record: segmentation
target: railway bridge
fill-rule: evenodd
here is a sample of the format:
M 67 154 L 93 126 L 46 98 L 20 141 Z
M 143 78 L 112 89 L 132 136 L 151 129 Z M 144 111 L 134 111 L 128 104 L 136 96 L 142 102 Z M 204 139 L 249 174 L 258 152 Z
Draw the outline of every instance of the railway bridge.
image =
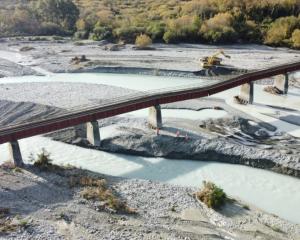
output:
M 101 142 L 100 139 L 99 128 L 97 120 L 145 108 L 149 108 L 149 124 L 156 128 L 162 128 L 162 118 L 160 105 L 163 104 L 186 100 L 210 96 L 217 93 L 236 87 L 241 86 L 238 98 L 250 104 L 253 103 L 254 93 L 253 83 L 255 81 L 275 76 L 280 76 L 275 79 L 274 86 L 284 94 L 288 94 L 289 74 L 300 70 L 300 62 L 294 62 L 271 67 L 270 68 L 249 72 L 242 75 L 236 76 L 226 80 L 218 81 L 213 80 L 205 84 L 199 84 L 177 88 L 162 89 L 150 92 L 141 92 L 137 94 L 124 96 L 110 100 L 100 105 L 93 106 L 89 106 L 83 109 L 72 110 L 64 114 L 47 119 L 29 122 L 25 122 L 21 124 L 0 127 L 0 144 L 9 143 L 10 155 L 16 166 L 23 166 L 22 156 L 19 147 L 18 140 L 20 139 L 42 134 L 82 124 L 87 124 L 86 136 L 89 142 L 96 146 L 100 146 Z

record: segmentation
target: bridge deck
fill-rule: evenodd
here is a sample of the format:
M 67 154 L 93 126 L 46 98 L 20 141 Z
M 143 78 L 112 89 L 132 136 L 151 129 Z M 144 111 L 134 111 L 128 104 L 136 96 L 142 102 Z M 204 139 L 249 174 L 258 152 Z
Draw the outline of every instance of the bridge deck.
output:
M 0 128 L 0 144 L 24 138 L 42 134 L 84 123 L 117 115 L 128 112 L 150 107 L 156 105 L 169 103 L 208 96 L 254 81 L 274 76 L 300 70 L 300 62 L 295 62 L 272 67 L 270 68 L 248 73 L 234 77 L 225 81 L 219 81 L 213 80 L 204 84 L 197 84 L 184 87 L 176 88 L 163 89 L 124 96 L 110 100 L 100 106 L 90 106 L 83 109 L 75 109 L 64 114 L 50 118 L 21 124 L 8 126 Z

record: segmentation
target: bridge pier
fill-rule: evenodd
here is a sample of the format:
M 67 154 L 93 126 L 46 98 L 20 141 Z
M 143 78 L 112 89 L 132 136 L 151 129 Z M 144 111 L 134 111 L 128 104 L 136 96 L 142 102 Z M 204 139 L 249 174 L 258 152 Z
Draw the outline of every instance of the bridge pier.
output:
M 287 73 L 283 75 L 279 75 L 275 77 L 274 87 L 275 87 L 281 91 L 281 94 L 286 94 L 288 93 L 289 81 L 289 77 L 288 73 Z
M 10 160 L 13 161 L 13 162 L 16 167 L 22 167 L 24 165 L 20 149 L 18 141 L 12 141 L 14 142 L 9 142 L 8 145 L 9 150 Z
M 241 84 L 240 93 L 239 95 L 234 97 L 236 102 L 240 103 L 241 104 L 253 104 L 254 96 L 254 86 L 253 82 L 249 82 L 251 83 L 247 83 L 242 85 Z
M 286 95 L 288 93 L 289 81 L 289 77 L 288 73 L 284 73 L 286 74 L 278 75 L 276 76 L 274 82 L 273 86 L 268 86 L 264 88 L 264 92 L 265 91 L 269 93 L 277 95 L 282 95 L 282 94 Z
M 86 130 L 87 128 L 86 135 L 87 139 L 91 144 L 95 146 L 100 147 L 101 143 L 100 137 L 99 126 L 98 122 L 96 121 L 92 121 L 94 122 L 90 122 L 86 123 Z
M 162 118 L 161 109 L 160 105 L 156 105 L 154 106 L 149 108 L 149 113 L 148 120 L 150 127 L 157 129 L 158 128 L 162 128 Z

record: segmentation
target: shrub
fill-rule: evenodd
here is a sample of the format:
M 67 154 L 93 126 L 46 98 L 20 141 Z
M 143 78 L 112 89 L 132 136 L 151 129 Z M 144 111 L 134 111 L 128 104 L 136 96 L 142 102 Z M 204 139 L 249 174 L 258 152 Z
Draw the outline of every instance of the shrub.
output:
M 152 40 L 149 36 L 145 34 L 142 34 L 136 37 L 135 45 L 140 48 L 144 48 L 147 47 L 152 44 Z
M 164 33 L 163 40 L 167 43 L 175 43 L 177 40 L 177 36 L 175 32 L 170 30 L 168 30 L 168 31 Z
M 117 39 L 130 43 L 134 43 L 136 39 L 137 36 L 145 32 L 145 30 L 143 27 L 127 26 L 123 26 L 114 30 L 114 35 Z
M 285 17 L 277 19 L 276 21 L 271 24 L 271 26 L 267 32 L 265 39 L 265 43 L 277 46 L 283 46 L 287 45 L 287 42 L 289 38 L 290 40 L 292 34 L 297 27 L 298 29 L 300 25 L 300 21 L 299 18 L 292 16 L 290 17 Z
M 42 22 L 39 30 L 39 34 L 44 35 L 65 35 L 67 34 L 58 24 L 50 22 Z
M 86 31 L 78 31 L 74 33 L 74 38 L 78 40 L 79 39 L 80 40 L 89 38 L 88 37 L 89 33 Z
M 203 38 L 212 43 L 229 42 L 233 42 L 237 40 L 237 34 L 234 28 L 233 27 L 233 20 L 234 20 L 233 16 L 229 13 L 220 13 L 211 18 L 204 22 L 204 23 L 201 27 L 200 31 L 203 37 Z
M 79 19 L 76 23 L 76 27 L 77 31 L 85 31 L 87 29 L 87 25 L 84 19 Z
M 95 41 L 99 41 L 104 39 L 108 39 L 112 37 L 112 29 L 108 27 L 99 26 L 95 26 L 95 28 L 94 28 L 92 33 L 90 34 L 89 38 Z
M 52 160 L 50 158 L 50 153 L 49 153 L 44 149 L 42 149 L 42 152 L 38 154 L 37 153 L 37 158 L 34 163 L 34 166 L 37 167 L 41 168 L 41 169 L 45 170 L 50 169 L 48 168 L 52 166 Z
M 296 29 L 293 33 L 291 39 L 291 43 L 293 48 L 295 48 L 299 49 L 300 47 L 300 29 Z
M 215 185 L 214 183 L 204 181 L 203 183 L 203 187 L 200 191 L 196 193 L 196 197 L 210 208 L 216 209 L 221 207 L 226 201 L 227 197 L 223 190 Z
M 151 39 L 156 40 L 161 40 L 163 37 L 165 30 L 165 24 L 162 22 L 150 22 L 148 28 L 147 26 L 146 32 L 150 37 L 151 35 Z

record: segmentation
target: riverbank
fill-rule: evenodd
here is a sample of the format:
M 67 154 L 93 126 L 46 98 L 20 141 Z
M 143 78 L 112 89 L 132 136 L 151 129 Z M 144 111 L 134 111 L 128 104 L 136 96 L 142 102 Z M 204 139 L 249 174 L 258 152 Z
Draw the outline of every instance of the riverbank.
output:
M 185 188 L 151 181 L 119 178 L 103 175 L 93 172 L 68 167 L 64 168 L 52 168 L 53 170 L 42 171 L 35 167 L 27 166 L 26 168 L 18 171 L 7 167 L 0 167 L 1 192 L 0 190 L 1 209 L 6 208 L 8 213 L 6 217 L 7 224 L 14 223 L 18 231 L 9 231 L 0 233 L 0 237 L 7 239 L 103 239 L 207 239 L 252 239 L 258 237 L 264 239 L 297 239 L 300 233 L 300 224 L 292 224 L 275 216 L 261 211 L 240 201 L 228 202 L 220 211 L 214 211 L 195 199 L 192 195 L 198 188 Z M 134 214 L 115 213 L 111 210 L 105 208 L 103 204 L 94 200 L 85 200 L 81 194 L 83 187 L 70 185 L 70 180 L 75 178 L 86 177 L 96 179 L 105 179 L 108 188 L 112 190 L 127 206 L 134 210 Z

